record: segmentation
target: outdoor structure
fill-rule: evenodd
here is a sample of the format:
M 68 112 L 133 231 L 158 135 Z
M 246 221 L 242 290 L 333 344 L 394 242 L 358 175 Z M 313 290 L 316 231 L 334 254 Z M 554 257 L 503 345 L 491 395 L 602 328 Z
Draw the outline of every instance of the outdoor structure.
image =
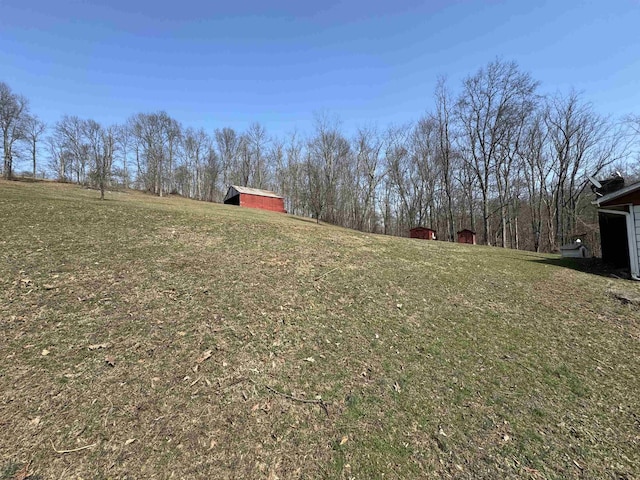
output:
M 261 209 L 283 213 L 287 213 L 284 207 L 284 198 L 271 191 L 233 185 L 231 185 L 224 199 L 224 204 L 235 205 L 245 207 Z
M 411 229 L 410 230 L 410 238 L 415 238 L 427 240 L 436 240 L 436 231 L 432 229 L 424 227 L 416 227 Z
M 476 245 L 476 233 L 473 231 L 468 229 L 464 229 L 462 230 L 457 232 L 457 242 L 460 243 L 472 244 Z
M 590 252 L 580 239 L 576 239 L 573 243 L 567 244 L 560 247 L 561 256 L 567 258 L 590 258 L 591 256 Z
M 634 280 L 640 280 L 640 182 L 605 193 L 596 189 L 595 193 L 600 196 L 593 202 L 598 208 L 602 255 L 603 260 L 617 268 L 629 269 L 631 276 Z

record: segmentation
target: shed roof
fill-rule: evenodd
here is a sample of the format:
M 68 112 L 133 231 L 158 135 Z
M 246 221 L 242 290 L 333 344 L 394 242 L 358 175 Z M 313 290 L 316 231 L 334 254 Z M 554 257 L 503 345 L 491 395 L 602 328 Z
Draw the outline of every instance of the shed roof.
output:
M 476 233 L 475 231 L 468 229 L 463 229 L 457 232 L 457 234 L 459 234 L 465 232 L 469 232 L 475 235 Z
M 633 184 L 616 191 L 607 194 L 597 199 L 592 203 L 598 206 L 602 206 L 602 205 L 619 198 L 627 195 L 636 191 L 640 191 L 640 182 L 638 182 Z
M 232 193 L 232 189 L 239 193 L 259 196 L 275 198 L 284 198 L 272 191 L 265 190 L 248 187 L 234 185 L 230 185 L 229 190 L 225 198 L 228 198 L 235 195 L 235 193 Z
M 435 230 L 431 228 L 427 227 L 417 226 L 419 227 L 414 227 L 410 229 L 411 231 L 416 230 L 426 230 L 430 231 L 435 232 Z

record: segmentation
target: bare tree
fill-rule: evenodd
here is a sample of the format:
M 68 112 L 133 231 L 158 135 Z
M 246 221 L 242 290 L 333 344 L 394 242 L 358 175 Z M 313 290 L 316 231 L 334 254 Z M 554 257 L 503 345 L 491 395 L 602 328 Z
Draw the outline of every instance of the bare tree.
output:
M 452 100 L 443 77 L 438 79 L 435 92 L 436 108 L 434 116 L 437 132 L 436 155 L 436 160 L 440 167 L 442 182 L 446 200 L 446 212 L 448 236 L 448 241 L 454 241 L 455 229 L 455 225 L 453 207 L 453 183 L 455 154 L 452 143 Z
M 236 132 L 231 128 L 226 127 L 226 128 L 215 130 L 214 134 L 218 157 L 220 162 L 220 166 L 222 170 L 223 179 L 223 183 L 225 187 L 235 182 L 233 172 L 235 168 L 234 164 L 237 162 L 240 139 Z
M 128 165 L 128 156 L 130 147 L 135 146 L 131 133 L 130 127 L 128 123 L 126 123 L 114 127 L 115 139 L 118 152 L 119 150 L 122 164 L 122 168 L 120 176 L 122 180 L 122 184 L 126 190 L 128 188 L 131 180 Z
M 309 152 L 305 163 L 306 183 L 306 200 L 312 215 L 319 224 L 326 207 L 326 179 L 323 173 L 323 166 L 321 158 L 313 156 Z
M 161 111 L 156 113 L 148 114 L 137 114 L 129 120 L 131 131 L 136 143 L 137 157 L 145 188 L 160 196 L 172 191 L 173 185 L 173 173 L 180 143 L 181 135 L 181 125 L 166 113 Z
M 247 145 L 249 162 L 247 183 L 256 188 L 265 188 L 268 182 L 269 178 L 270 169 L 267 161 L 269 157 L 265 155 L 268 145 L 268 140 L 265 127 L 258 122 L 254 122 L 250 126 L 245 135 Z
M 341 169 L 348 156 L 350 149 L 349 143 L 341 133 L 339 129 L 339 123 L 337 119 L 331 120 L 326 115 L 316 116 L 315 134 L 308 143 L 308 152 L 311 157 L 311 164 L 316 168 L 320 168 L 322 172 L 322 191 L 324 195 L 323 202 L 324 206 L 323 211 L 328 222 L 335 223 L 337 217 L 338 185 Z
M 20 95 L 15 94 L 6 83 L 0 81 L 0 128 L 3 138 L 2 146 L 4 163 L 3 174 L 4 179 L 11 179 L 13 176 L 13 170 L 14 146 L 15 142 L 24 138 L 25 123 L 28 112 L 28 102 L 26 98 Z
M 88 147 L 85 141 L 83 129 L 84 127 L 83 122 L 79 117 L 66 115 L 54 125 L 52 141 L 56 143 L 58 149 L 63 157 L 70 160 L 69 170 L 71 175 L 74 175 L 77 183 L 86 184 L 88 179 L 87 177 Z
M 382 150 L 384 143 L 380 136 L 375 128 L 360 128 L 357 133 L 355 141 L 356 161 L 356 196 L 354 204 L 355 228 L 362 230 L 375 231 L 376 225 L 376 193 L 382 178 Z
M 541 115 L 537 115 L 529 122 L 522 145 L 518 153 L 522 159 L 523 169 L 522 169 L 527 189 L 531 223 L 533 246 L 534 251 L 539 252 L 541 247 L 543 220 L 543 204 L 549 197 L 547 186 L 551 172 L 551 163 L 545 149 L 547 138 L 547 132 Z
M 559 244 L 564 243 L 575 233 L 580 196 L 586 187 L 586 174 L 596 175 L 605 168 L 628 154 L 628 144 L 622 141 L 623 132 L 607 118 L 595 113 L 591 104 L 584 102 L 576 92 L 572 91 L 568 96 L 556 95 L 549 100 L 544 119 L 549 137 L 548 150 L 553 162 L 551 192 L 553 209 L 549 214 L 554 220 L 550 234 L 551 248 L 557 248 Z
M 24 125 L 24 140 L 28 143 L 32 164 L 32 174 L 34 179 L 37 177 L 37 163 L 38 143 L 46 130 L 46 125 L 36 115 L 27 115 Z
M 489 219 L 491 214 L 490 205 L 492 190 L 492 178 L 510 155 L 506 150 L 515 124 L 521 119 L 523 110 L 529 107 L 538 84 L 528 73 L 521 72 L 515 62 L 504 62 L 496 60 L 464 80 L 462 92 L 457 103 L 456 113 L 462 132 L 459 145 L 463 158 L 473 169 L 482 196 L 483 242 L 490 245 Z
M 106 188 L 111 178 L 111 171 L 116 143 L 116 131 L 115 127 L 106 128 L 102 127 L 99 123 L 93 120 L 85 120 L 82 124 L 82 130 L 89 154 L 91 165 L 90 177 L 93 184 L 97 185 L 100 191 L 100 199 L 104 201 Z

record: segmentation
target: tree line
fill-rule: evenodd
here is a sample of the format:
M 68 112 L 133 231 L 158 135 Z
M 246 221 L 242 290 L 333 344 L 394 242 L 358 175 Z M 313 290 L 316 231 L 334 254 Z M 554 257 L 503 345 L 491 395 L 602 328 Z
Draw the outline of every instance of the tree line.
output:
M 95 121 L 67 115 L 48 127 L 31 112 L 28 100 L 0 81 L 0 126 L 3 136 L 3 175 L 6 180 L 14 177 L 16 160 L 31 167 L 21 175 L 42 176 L 99 188 L 103 199 L 106 188 L 136 188 L 161 196 L 171 194 L 212 202 L 221 201 L 229 184 L 274 190 L 284 196 L 288 212 L 363 231 L 405 236 L 412 226 L 427 226 L 436 229 L 441 240 L 455 241 L 456 231 L 465 227 L 478 232 L 480 243 L 536 251 L 553 251 L 579 234 L 596 244 L 597 224 L 586 175 L 606 176 L 620 170 L 629 179 L 638 178 L 637 146 L 640 135 L 640 116 L 616 120 L 599 114 L 575 91 L 543 96 L 538 82 L 514 62 L 495 60 L 465 78 L 454 93 L 444 79 L 439 79 L 433 97 L 433 109 L 415 121 L 390 127 L 362 126 L 352 135 L 345 134 L 338 120 L 327 115 L 316 115 L 313 131 L 305 135 L 295 132 L 281 138 L 270 136 L 263 124 L 253 123 L 242 133 L 226 126 L 212 132 L 185 126 L 165 112 L 137 113 L 118 125 L 105 126 Z

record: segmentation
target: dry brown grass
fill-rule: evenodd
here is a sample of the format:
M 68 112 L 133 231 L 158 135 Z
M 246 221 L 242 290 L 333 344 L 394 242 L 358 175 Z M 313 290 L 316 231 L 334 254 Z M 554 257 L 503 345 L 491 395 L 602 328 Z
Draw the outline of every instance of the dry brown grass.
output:
M 609 294 L 612 288 L 639 294 L 638 284 L 600 277 L 553 265 L 553 257 L 495 249 L 367 235 L 282 215 L 173 198 L 161 199 L 137 193 L 113 193 L 100 203 L 95 192 L 68 185 L 0 182 L 0 478 L 9 478 L 30 461 L 29 474 L 45 478 L 636 478 L 640 473 L 640 309 Z

